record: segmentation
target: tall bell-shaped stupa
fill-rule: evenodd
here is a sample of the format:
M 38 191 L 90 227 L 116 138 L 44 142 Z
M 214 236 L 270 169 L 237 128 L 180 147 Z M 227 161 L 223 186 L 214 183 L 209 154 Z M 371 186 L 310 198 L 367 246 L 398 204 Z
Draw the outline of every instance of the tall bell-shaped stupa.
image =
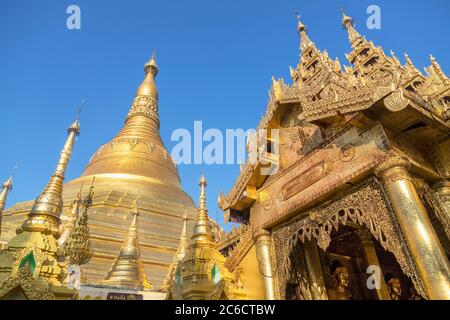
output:
M 64 184 L 64 205 L 63 216 L 70 213 L 69 206 L 76 198 L 82 184 L 89 185 L 95 175 L 95 192 L 92 204 L 88 212 L 90 233 L 94 252 L 90 262 L 82 267 L 82 283 L 97 284 L 104 279 L 119 250 L 128 233 L 129 225 L 127 218 L 130 212 L 139 201 L 141 258 L 146 275 L 157 289 L 166 275 L 177 249 L 185 211 L 191 217 L 195 217 L 195 205 L 191 198 L 182 190 L 177 168 L 163 142 L 159 132 L 160 122 L 158 110 L 158 92 L 155 81 L 158 70 L 153 52 L 152 58 L 144 65 L 145 76 L 137 91 L 123 127 L 113 139 L 99 148 L 94 154 L 80 177 Z M 29 203 L 18 203 L 5 212 L 5 218 L 9 217 L 10 225 L 23 219 L 22 212 Z M 87 189 L 82 191 L 82 198 L 88 193 Z M 96 137 L 85 137 L 90 140 Z

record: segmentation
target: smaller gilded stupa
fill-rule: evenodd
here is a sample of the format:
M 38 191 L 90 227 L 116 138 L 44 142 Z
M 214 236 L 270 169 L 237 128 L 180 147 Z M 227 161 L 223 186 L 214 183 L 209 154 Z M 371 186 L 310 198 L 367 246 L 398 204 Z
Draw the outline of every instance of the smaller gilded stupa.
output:
M 183 228 L 180 237 L 179 245 L 178 247 L 172 263 L 169 268 L 169 272 L 167 274 L 161 286 L 161 291 L 167 292 L 170 288 L 170 281 L 176 281 L 177 273 L 177 268 L 184 257 L 187 249 L 189 245 L 189 240 L 187 232 L 187 223 L 188 219 L 186 211 L 183 220 Z
M 190 244 L 187 249 L 182 260 L 179 261 L 176 270 L 176 276 L 170 279 L 170 292 L 167 299 L 182 300 L 198 300 L 237 299 L 241 299 L 245 297 L 245 293 L 242 287 L 236 284 L 240 281 L 224 266 L 226 258 L 221 254 L 217 248 L 217 243 L 213 241 L 210 219 L 206 205 L 206 190 L 207 182 L 204 176 L 202 176 L 199 183 L 200 189 L 200 201 L 195 224 L 191 238 Z M 183 251 L 184 242 L 181 242 L 179 251 Z
M 68 136 L 60 155 L 57 167 L 43 191 L 36 199 L 26 219 L 16 231 L 16 234 L 6 245 L 0 253 L 0 288 L 3 281 L 20 274 L 28 274 L 23 269 L 29 269 L 31 276 L 41 283 L 51 284 L 56 298 L 70 298 L 74 292 L 66 287 L 63 283 L 66 271 L 66 263 L 60 261 L 57 239 L 60 235 L 59 229 L 61 212 L 63 205 L 62 194 L 64 177 L 76 138 L 81 131 L 78 118 L 67 130 Z
M 152 289 L 152 284 L 148 281 L 144 271 L 143 265 L 141 261 L 138 234 L 138 225 L 137 221 L 138 213 L 138 209 L 136 205 L 133 215 L 128 234 L 124 242 L 118 255 L 114 261 L 111 268 L 104 279 L 100 284 L 114 287 L 141 290 Z

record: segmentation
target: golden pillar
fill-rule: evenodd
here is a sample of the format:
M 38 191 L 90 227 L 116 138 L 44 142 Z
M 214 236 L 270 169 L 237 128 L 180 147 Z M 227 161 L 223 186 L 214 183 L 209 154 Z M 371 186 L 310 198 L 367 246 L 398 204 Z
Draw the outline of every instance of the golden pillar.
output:
M 371 234 L 365 229 L 360 229 L 356 232 L 360 240 L 362 252 L 367 266 L 377 266 L 381 271 L 381 266 L 379 262 L 378 257 L 376 253 L 375 246 Z M 390 300 L 390 296 L 382 271 L 381 272 L 380 277 L 379 282 L 380 280 L 380 289 L 375 289 L 375 295 L 378 300 Z
M 430 299 L 441 299 L 450 300 L 450 266 L 443 249 L 433 228 L 425 208 L 420 199 L 408 171 L 409 167 L 409 161 L 404 158 L 396 157 L 388 160 L 380 165 L 376 170 L 376 175 L 382 179 L 389 199 L 394 211 L 402 233 L 411 254 L 416 263 L 417 269 L 422 280 L 426 293 Z
M 320 260 L 319 253 L 316 241 L 313 237 L 310 241 L 305 241 L 303 246 L 304 250 L 304 254 L 307 272 L 310 284 L 310 288 L 314 300 L 328 300 L 328 297 L 324 280 L 322 266 Z
M 256 243 L 256 252 L 259 268 L 259 272 L 261 273 L 264 280 L 264 292 L 265 300 L 275 300 L 275 291 L 273 277 L 273 271 L 271 259 L 271 239 L 270 234 L 267 230 L 261 229 L 255 233 Z

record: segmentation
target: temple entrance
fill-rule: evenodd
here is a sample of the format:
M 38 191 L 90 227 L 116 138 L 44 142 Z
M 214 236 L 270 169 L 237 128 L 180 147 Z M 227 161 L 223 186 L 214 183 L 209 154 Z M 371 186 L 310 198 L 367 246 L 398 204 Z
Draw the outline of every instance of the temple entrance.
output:
M 291 300 L 319 300 L 323 299 L 336 300 L 366 300 L 389 299 L 397 300 L 420 299 L 415 291 L 412 283 L 409 278 L 405 276 L 393 254 L 383 249 L 381 245 L 375 240 L 367 229 L 355 224 L 350 223 L 346 226 L 339 225 L 339 229 L 331 232 L 331 241 L 326 251 L 318 248 L 314 238 L 310 240 L 305 239 L 305 243 L 299 241 L 290 254 L 291 268 L 285 288 L 285 298 Z M 374 266 L 379 266 L 379 273 L 374 274 Z M 381 289 L 376 289 L 377 284 Z

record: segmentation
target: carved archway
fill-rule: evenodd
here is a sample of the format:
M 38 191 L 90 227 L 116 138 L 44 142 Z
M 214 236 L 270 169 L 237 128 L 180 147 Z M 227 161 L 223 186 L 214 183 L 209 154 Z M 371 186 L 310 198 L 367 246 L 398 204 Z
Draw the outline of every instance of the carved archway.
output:
M 346 225 L 348 221 L 366 227 L 383 248 L 394 255 L 404 274 L 410 278 L 419 294 L 426 297 L 423 285 L 407 248 L 403 245 L 404 241 L 396 220 L 381 184 L 376 178 L 372 177 L 364 181 L 338 196 L 317 207 L 313 208 L 293 219 L 273 229 L 273 239 L 275 248 L 276 282 L 278 286 L 280 299 L 284 299 L 285 288 L 289 275 L 291 267 L 290 255 L 298 241 L 311 240 L 312 237 L 316 238 L 318 246 L 325 251 L 329 245 L 331 240 L 330 233 L 334 230 L 338 230 L 340 225 Z
M 55 296 L 52 290 L 51 286 L 41 283 L 33 278 L 33 274 L 28 266 L 26 266 L 19 269 L 16 274 L 10 276 L 3 281 L 0 285 L 0 300 L 5 299 L 35 300 L 54 300 Z

